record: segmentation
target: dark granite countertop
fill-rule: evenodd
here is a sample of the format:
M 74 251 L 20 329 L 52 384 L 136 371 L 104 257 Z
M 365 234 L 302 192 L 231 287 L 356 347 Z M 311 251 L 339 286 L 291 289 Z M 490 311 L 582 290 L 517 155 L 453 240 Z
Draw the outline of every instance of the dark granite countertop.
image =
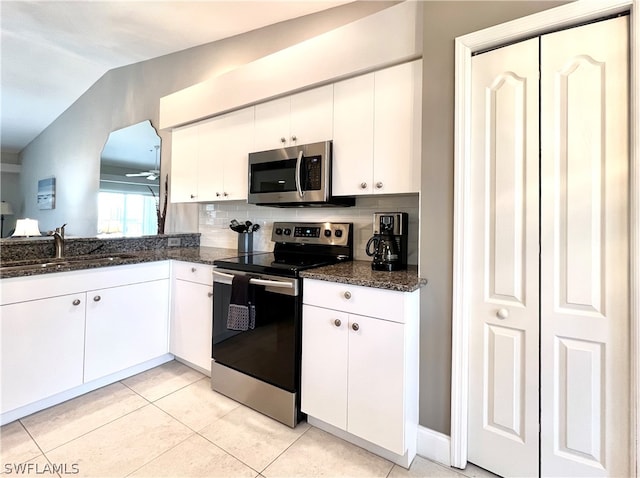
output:
M 89 256 L 70 256 L 60 259 L 46 258 L 11 261 L 3 261 L 0 268 L 0 279 L 5 278 L 22 277 L 43 274 L 105 267 L 168 260 L 172 259 L 189 262 L 208 264 L 212 265 L 214 260 L 237 256 L 237 250 L 207 247 L 177 247 L 151 250 L 144 250 L 134 251 L 128 250 L 121 253 L 115 252 L 111 254 L 97 254 Z
M 403 271 L 386 272 L 382 271 L 373 271 L 371 268 L 371 262 L 365 261 L 353 261 L 317 268 L 301 272 L 301 277 L 347 284 L 406 292 L 412 292 L 427 284 L 427 280 L 418 277 L 417 270 L 417 266 L 409 266 L 407 270 Z

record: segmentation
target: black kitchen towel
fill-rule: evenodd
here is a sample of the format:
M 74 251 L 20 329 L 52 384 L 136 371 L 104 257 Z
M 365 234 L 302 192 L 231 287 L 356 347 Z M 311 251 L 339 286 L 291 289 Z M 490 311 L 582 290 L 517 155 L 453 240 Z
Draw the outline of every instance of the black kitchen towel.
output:
M 252 298 L 250 280 L 250 276 L 234 275 L 232 282 L 232 287 L 230 303 L 228 311 L 227 324 L 227 328 L 231 330 L 246 331 L 255 327 L 255 306 L 252 302 Z

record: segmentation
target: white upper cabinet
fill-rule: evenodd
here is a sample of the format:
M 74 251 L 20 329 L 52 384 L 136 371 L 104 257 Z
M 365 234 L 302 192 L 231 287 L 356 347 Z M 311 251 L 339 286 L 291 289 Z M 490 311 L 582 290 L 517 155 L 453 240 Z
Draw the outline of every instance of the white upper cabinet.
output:
M 330 140 L 333 134 L 333 84 L 322 87 L 316 88 L 293 95 L 256 105 L 255 110 L 255 136 L 254 151 L 260 151 Z
M 218 117 L 206 122 L 201 125 L 199 158 L 200 170 L 198 181 L 199 201 L 240 200 L 247 198 L 248 172 L 248 152 L 252 149 L 253 139 L 254 107 L 240 110 Z
M 172 148 L 170 192 L 171 202 L 185 202 L 196 201 L 198 193 L 197 189 L 198 167 L 198 126 L 188 126 L 172 132 Z
M 172 167 L 171 202 L 193 202 L 247 199 L 247 154 L 252 149 L 253 137 L 254 107 L 250 107 L 229 113 L 191 126 L 176 130 L 172 134 Z
M 416 60 L 335 84 L 334 122 L 333 195 L 393 194 L 418 192 L 420 184 L 421 140 L 421 82 L 422 60 Z
M 373 163 L 374 131 L 374 74 L 370 73 L 334 84 L 334 118 L 332 178 L 332 191 L 334 195 L 372 194 L 374 169 Z

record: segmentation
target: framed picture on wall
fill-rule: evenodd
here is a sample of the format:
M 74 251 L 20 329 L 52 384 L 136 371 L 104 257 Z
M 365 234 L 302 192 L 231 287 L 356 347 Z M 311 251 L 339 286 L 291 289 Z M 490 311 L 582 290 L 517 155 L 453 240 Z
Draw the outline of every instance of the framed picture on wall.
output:
M 55 177 L 38 180 L 38 186 L 37 199 L 38 209 L 55 209 L 55 183 L 56 185 Z

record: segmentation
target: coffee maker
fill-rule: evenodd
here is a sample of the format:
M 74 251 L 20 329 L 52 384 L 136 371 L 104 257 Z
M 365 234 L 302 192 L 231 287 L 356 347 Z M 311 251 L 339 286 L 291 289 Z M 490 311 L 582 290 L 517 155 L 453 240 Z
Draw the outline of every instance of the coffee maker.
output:
M 407 244 L 408 214 L 403 212 L 392 212 L 388 213 L 374 213 L 373 226 L 373 235 L 369 240 L 366 247 L 366 254 L 373 257 L 372 264 L 372 270 L 389 271 L 404 270 L 407 266 Z

